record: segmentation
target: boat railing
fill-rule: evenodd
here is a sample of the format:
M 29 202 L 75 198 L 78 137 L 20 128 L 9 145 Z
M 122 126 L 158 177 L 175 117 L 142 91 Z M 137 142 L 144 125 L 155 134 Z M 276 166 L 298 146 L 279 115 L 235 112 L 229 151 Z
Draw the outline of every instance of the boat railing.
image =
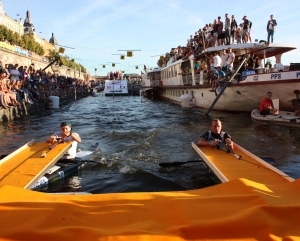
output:
M 200 84 L 200 72 L 199 74 L 195 74 L 195 84 L 198 85 Z
M 187 76 L 186 75 L 182 75 L 182 77 L 183 85 L 187 85 Z
M 187 74 L 187 83 L 188 85 L 192 85 L 193 81 L 192 76 L 190 73 L 188 76 Z

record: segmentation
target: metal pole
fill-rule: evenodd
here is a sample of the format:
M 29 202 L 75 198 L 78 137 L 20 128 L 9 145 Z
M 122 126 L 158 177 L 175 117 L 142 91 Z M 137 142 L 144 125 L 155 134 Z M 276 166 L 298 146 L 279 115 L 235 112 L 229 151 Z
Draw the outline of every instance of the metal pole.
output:
M 248 57 L 249 56 L 244 56 L 244 57 L 241 63 L 237 69 L 228 82 L 226 82 L 224 86 L 221 90 L 219 94 L 217 96 L 212 104 L 209 108 L 207 112 L 204 114 L 207 116 L 221 96 L 227 87 L 231 82 L 232 80 L 238 72 Z

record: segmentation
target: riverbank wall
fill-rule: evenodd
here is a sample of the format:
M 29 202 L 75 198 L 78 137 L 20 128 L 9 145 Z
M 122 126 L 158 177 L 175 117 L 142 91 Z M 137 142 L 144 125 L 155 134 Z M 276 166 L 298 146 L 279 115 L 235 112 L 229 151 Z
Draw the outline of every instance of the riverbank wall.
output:
M 18 119 L 21 119 L 29 115 L 36 115 L 41 112 L 47 110 L 51 104 L 51 100 L 45 100 L 47 101 L 39 102 L 35 102 L 32 104 L 22 102 L 20 106 L 12 107 L 5 109 L 0 109 L 0 122 L 7 122 L 14 121 Z M 62 106 L 66 104 L 86 97 L 90 95 L 89 93 L 75 93 L 68 96 L 59 99 L 59 106 Z

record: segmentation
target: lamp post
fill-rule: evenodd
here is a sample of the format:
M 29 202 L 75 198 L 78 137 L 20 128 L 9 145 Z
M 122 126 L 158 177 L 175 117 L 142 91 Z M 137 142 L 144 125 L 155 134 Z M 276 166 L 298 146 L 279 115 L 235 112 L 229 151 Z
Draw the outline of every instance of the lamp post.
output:
M 43 40 L 41 36 L 39 36 L 41 40 L 41 45 L 43 48 Z M 39 32 L 39 34 L 42 34 L 42 32 Z
M 18 19 L 19 30 L 19 34 L 21 37 L 20 30 L 21 18 Z M 21 17 L 19 16 L 21 15 L 17 14 L 18 17 Z

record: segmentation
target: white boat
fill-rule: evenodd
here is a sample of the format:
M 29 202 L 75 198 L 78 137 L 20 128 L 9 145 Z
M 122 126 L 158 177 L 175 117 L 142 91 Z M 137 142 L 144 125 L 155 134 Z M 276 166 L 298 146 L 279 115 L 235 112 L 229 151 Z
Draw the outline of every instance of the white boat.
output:
M 105 96 L 113 96 L 124 95 L 128 95 L 128 84 L 127 80 L 106 80 L 105 83 L 105 88 L 104 90 Z
M 278 98 L 281 109 L 288 111 L 293 111 L 299 108 L 300 103 L 298 96 L 300 92 L 300 64 L 291 63 L 288 67 L 281 64 L 281 58 L 284 53 L 297 49 L 294 45 L 261 42 L 263 43 L 257 43 L 235 44 L 211 47 L 204 50 L 199 56 L 203 58 L 213 53 L 231 47 L 235 55 L 234 71 L 239 67 L 238 59 L 249 54 L 254 54 L 258 56 L 261 66 L 265 66 L 266 58 L 275 57 L 278 68 L 263 68 L 241 72 L 240 77 L 237 73 L 232 79 L 229 79 L 229 85 L 220 92 L 210 92 L 211 86 L 207 84 L 207 72 L 202 70 L 197 75 L 193 70 L 195 58 L 183 59 L 172 62 L 172 58 L 168 62 L 167 66 L 157 69 L 150 70 L 147 75 L 143 75 L 145 82 L 147 78 L 155 88 L 160 96 L 164 98 L 180 104 L 181 102 L 180 96 L 184 94 L 190 94 L 193 98 L 194 106 L 202 108 L 227 111 L 242 112 L 250 112 L 259 106 L 261 99 L 263 99 L 268 91 L 272 92 L 274 98 Z M 182 68 L 187 68 L 192 70 L 190 74 L 185 75 L 180 73 Z
M 294 112 L 284 111 L 279 111 L 279 113 L 275 115 L 261 115 L 259 110 L 258 109 L 254 109 L 253 111 L 252 109 L 251 116 L 252 120 L 256 122 L 267 123 L 284 126 L 295 127 L 300 127 L 300 117 L 298 116 L 294 116 Z

